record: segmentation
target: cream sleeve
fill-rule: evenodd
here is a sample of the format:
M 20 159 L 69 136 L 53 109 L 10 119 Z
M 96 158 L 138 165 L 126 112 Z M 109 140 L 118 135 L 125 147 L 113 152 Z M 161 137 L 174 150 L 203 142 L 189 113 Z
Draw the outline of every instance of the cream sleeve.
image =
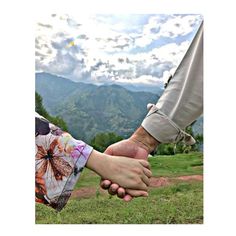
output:
M 202 22 L 193 40 L 182 61 L 178 67 L 173 77 L 169 82 L 163 94 L 158 101 L 156 105 L 152 104 L 148 104 L 149 111 L 142 123 L 142 127 L 156 139 L 162 143 L 175 143 L 181 140 L 185 141 L 186 144 L 194 144 L 195 140 L 183 130 L 201 115 L 203 111 L 203 22 Z

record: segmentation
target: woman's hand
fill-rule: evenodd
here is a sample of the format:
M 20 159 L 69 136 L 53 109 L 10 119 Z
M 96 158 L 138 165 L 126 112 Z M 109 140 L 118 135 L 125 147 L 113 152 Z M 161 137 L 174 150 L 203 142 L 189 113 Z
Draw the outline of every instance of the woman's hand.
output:
M 98 152 L 93 150 L 86 165 L 90 169 L 94 171 L 98 174 L 104 179 L 108 179 L 115 183 L 124 188 L 147 191 L 147 187 L 149 186 L 149 179 L 152 175 L 149 163 L 145 160 L 139 160 L 118 156 L 112 156 Z
M 123 156 L 136 159 L 142 159 L 147 160 L 149 153 L 156 149 L 159 143 L 156 139 L 151 136 L 143 127 L 139 127 L 130 138 L 113 144 L 108 147 L 105 151 L 105 153 L 114 156 Z M 109 194 L 113 195 L 117 194 L 118 197 L 123 198 L 124 201 L 131 201 L 133 197 L 147 196 L 147 192 L 139 190 L 127 189 L 122 188 L 118 184 L 111 181 L 107 179 L 102 179 L 100 185 L 104 189 L 108 190 Z

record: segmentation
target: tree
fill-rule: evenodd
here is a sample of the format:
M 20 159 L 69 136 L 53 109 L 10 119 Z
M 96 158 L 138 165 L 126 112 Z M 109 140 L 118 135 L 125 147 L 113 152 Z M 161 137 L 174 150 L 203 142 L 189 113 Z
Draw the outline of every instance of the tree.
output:
M 47 117 L 51 117 L 50 116 L 46 110 L 43 105 L 43 100 L 41 96 L 36 91 L 35 94 L 35 111 L 42 116 L 47 119 L 49 118 Z
M 171 144 L 167 144 L 161 143 L 163 144 L 158 145 L 158 148 L 156 154 L 159 155 L 174 155 L 175 153 L 175 148 L 176 150 L 175 144 L 169 143 Z
M 112 132 L 110 133 L 100 133 L 96 134 L 94 138 L 91 140 L 90 144 L 97 150 L 101 152 L 104 152 L 108 146 L 119 141 L 123 140 L 123 138 Z
M 195 136 L 192 129 L 192 125 L 196 122 L 193 122 L 192 124 L 187 127 L 186 127 L 185 131 L 192 136 L 196 141 L 197 142 L 193 145 L 187 145 L 183 143 L 185 142 L 180 142 L 176 144 L 160 144 L 155 154 L 160 155 L 173 155 L 177 153 L 188 153 L 192 151 L 197 151 L 201 150 L 203 141 L 203 135 L 199 134 L 198 134 Z
M 51 116 L 44 107 L 43 104 L 43 100 L 41 96 L 36 91 L 35 93 L 35 111 L 49 121 L 55 125 L 61 128 L 62 130 L 67 131 L 68 131 L 68 129 L 66 123 L 61 117 L 57 116 Z

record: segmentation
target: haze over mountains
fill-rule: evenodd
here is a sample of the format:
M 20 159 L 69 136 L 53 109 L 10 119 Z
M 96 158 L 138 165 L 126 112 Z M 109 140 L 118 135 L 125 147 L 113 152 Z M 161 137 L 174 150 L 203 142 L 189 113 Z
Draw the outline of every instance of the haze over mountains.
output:
M 159 97 L 159 96 L 149 92 L 134 92 L 126 89 L 118 85 L 108 85 L 98 86 L 90 84 L 81 83 L 77 83 L 61 77 L 46 73 L 36 73 L 36 90 L 43 98 L 43 102 L 46 109 L 53 115 L 58 115 L 66 121 L 69 131 L 74 137 L 89 141 L 99 132 L 113 132 L 124 137 L 128 137 L 140 124 L 147 112 L 146 107 L 147 103 L 155 103 Z
M 42 96 L 44 105 L 50 114 L 62 117 L 66 122 L 70 133 L 76 138 L 82 139 L 88 142 L 98 133 L 103 132 L 113 132 L 126 138 L 138 127 L 147 113 L 146 106 L 149 103 L 156 103 L 160 96 L 161 95 L 142 91 L 136 92 L 128 90 L 121 86 L 117 85 L 107 85 L 97 86 L 92 84 L 88 84 L 76 82 L 44 72 L 42 73 L 36 73 L 36 91 Z M 193 128 L 194 133 L 203 133 L 203 119 L 201 116 L 194 125 Z

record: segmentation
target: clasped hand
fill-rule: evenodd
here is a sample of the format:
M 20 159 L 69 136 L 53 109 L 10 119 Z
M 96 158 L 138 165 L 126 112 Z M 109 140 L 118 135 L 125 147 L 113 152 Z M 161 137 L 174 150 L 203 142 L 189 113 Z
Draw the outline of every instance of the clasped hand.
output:
M 119 155 L 120 156 L 124 156 L 132 158 L 132 159 L 128 160 L 130 161 L 133 159 L 141 160 L 145 160 L 146 161 L 149 154 L 147 150 L 143 147 L 139 145 L 131 139 L 127 139 L 114 144 L 110 146 L 106 149 L 105 153 L 109 155 L 115 156 Z M 103 189 L 107 189 L 109 193 L 109 194 L 113 195 L 117 194 L 118 197 L 123 198 L 124 201 L 128 201 L 132 200 L 133 197 L 147 197 L 148 195 L 147 188 L 142 188 L 140 187 L 144 185 L 143 184 L 137 185 L 137 189 L 131 188 L 126 188 L 123 186 L 118 184 L 116 184 L 120 182 L 113 181 L 110 179 L 102 179 L 100 185 Z M 151 176 L 151 172 L 149 169 L 148 175 L 146 175 L 145 181 L 146 186 L 149 186 L 149 179 Z M 145 168 L 150 169 L 149 165 Z

